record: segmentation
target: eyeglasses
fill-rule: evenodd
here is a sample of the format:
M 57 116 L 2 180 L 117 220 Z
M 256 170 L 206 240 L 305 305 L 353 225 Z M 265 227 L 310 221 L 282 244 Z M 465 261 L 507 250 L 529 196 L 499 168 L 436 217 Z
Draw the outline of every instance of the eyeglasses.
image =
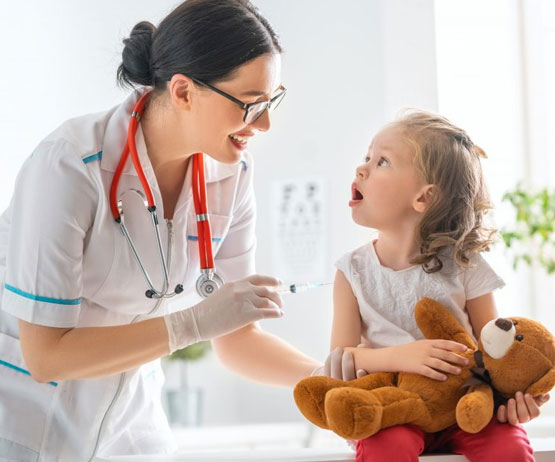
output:
M 211 85 L 194 78 L 190 78 L 195 82 L 210 89 L 240 106 L 245 112 L 243 120 L 246 124 L 251 124 L 257 121 L 263 114 L 267 108 L 270 113 L 279 105 L 286 93 L 286 88 L 282 86 L 278 89 L 279 93 L 270 99 L 265 101 L 261 101 L 252 103 L 245 103 L 223 91 Z

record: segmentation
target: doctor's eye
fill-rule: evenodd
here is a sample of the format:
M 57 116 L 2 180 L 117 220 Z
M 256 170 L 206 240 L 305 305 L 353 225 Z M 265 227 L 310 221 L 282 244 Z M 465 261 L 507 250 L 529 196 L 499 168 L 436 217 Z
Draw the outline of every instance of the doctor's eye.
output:
M 521 335 L 517 335 L 515 338 L 516 340 L 520 342 L 523 341 L 523 336 Z

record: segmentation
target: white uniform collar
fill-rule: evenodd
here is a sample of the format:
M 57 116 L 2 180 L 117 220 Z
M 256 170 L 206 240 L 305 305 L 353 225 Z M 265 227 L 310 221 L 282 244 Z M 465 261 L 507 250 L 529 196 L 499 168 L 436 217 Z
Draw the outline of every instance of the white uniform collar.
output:
M 100 165 L 103 170 L 114 172 L 116 171 L 126 140 L 129 122 L 134 105 L 143 92 L 136 90 L 121 104 L 117 106 L 108 121 L 105 131 Z M 208 155 L 205 155 L 205 177 L 206 183 L 216 182 L 236 174 L 238 168 L 238 164 L 226 164 L 215 160 Z M 148 180 L 152 169 L 146 150 L 146 147 L 141 126 L 139 125 L 136 137 L 136 143 L 140 161 Z M 123 172 L 123 173 L 138 176 L 129 157 Z

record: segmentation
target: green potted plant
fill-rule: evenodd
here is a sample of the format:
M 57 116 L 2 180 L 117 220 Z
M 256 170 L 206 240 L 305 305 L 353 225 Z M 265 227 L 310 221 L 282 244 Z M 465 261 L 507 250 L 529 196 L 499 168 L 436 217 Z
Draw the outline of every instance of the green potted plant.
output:
M 536 190 L 527 190 L 520 185 L 504 194 L 503 200 L 512 204 L 515 214 L 515 221 L 512 226 L 502 229 L 501 235 L 505 244 L 513 256 L 513 266 L 515 270 L 521 262 L 530 265 L 538 265 L 551 274 L 555 273 L 555 191 L 547 188 Z
M 210 342 L 206 341 L 197 343 L 176 351 L 164 359 L 166 370 L 173 369 L 175 381 L 173 387 L 166 388 L 165 395 L 165 405 L 166 411 L 170 425 L 175 426 L 197 426 L 201 424 L 202 406 L 202 389 L 191 386 L 189 378 L 189 365 L 191 361 L 196 361 L 204 357 L 211 350 Z

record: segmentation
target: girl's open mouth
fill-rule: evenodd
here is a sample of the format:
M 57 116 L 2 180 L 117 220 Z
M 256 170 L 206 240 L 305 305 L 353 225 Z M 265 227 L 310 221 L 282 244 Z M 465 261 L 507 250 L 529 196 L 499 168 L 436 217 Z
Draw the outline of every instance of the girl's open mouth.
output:
M 363 196 L 361 193 L 358 189 L 355 183 L 353 183 L 352 186 L 351 190 L 352 194 L 351 201 L 349 202 L 349 206 L 352 207 L 358 204 L 359 203 L 363 200 Z

